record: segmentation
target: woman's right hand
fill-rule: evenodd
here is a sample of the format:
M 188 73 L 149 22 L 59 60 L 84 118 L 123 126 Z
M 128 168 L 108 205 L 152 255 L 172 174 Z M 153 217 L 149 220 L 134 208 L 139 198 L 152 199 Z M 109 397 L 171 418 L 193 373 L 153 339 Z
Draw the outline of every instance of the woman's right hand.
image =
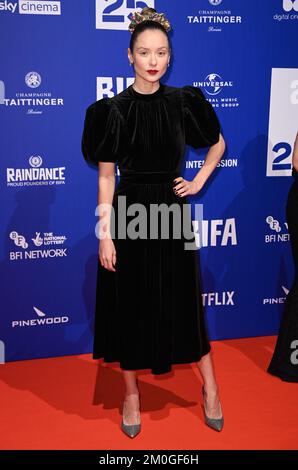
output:
M 116 272 L 116 269 L 114 268 L 116 261 L 116 250 L 113 242 L 112 239 L 108 238 L 104 238 L 100 240 L 99 247 L 99 258 L 102 266 L 108 270 Z

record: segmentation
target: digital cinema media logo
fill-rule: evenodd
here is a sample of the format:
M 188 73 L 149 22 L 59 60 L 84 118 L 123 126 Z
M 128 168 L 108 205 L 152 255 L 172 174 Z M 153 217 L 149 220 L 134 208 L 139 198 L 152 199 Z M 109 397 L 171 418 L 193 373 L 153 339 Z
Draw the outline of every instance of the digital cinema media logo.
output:
M 273 19 L 276 21 L 298 21 L 298 0 L 280 0 L 280 11 L 274 14 Z

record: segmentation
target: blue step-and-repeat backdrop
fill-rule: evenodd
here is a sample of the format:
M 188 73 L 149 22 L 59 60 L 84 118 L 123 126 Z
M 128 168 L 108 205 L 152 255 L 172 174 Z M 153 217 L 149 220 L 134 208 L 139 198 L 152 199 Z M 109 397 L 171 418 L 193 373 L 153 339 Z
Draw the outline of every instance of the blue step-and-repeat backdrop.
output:
M 277 334 L 286 295 L 293 281 L 294 270 L 285 215 L 285 204 L 291 182 L 291 156 L 298 125 L 298 0 L 163 0 L 159 1 L 117 0 L 6 0 L 0 2 L 1 66 L 0 71 L 1 155 L 1 300 L 0 333 L 1 357 L 8 361 L 92 352 L 98 243 L 95 233 L 98 183 L 97 169 L 86 164 L 81 153 L 81 137 L 86 107 L 96 100 L 119 93 L 135 80 L 127 55 L 131 33 L 127 30 L 132 12 L 149 5 L 166 14 L 172 25 L 171 39 L 173 48 L 171 64 L 161 82 L 175 86 L 192 85 L 200 87 L 219 117 L 227 146 L 224 156 L 203 190 L 190 200 L 203 204 L 204 216 L 200 251 L 204 302 L 211 340 Z M 201 166 L 208 149 L 195 150 L 187 146 L 182 177 L 192 179 Z

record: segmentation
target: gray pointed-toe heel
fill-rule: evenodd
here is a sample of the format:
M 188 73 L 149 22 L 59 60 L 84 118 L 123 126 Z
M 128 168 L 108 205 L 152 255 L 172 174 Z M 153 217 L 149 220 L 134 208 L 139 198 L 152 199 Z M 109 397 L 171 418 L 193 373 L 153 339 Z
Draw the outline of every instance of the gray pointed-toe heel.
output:
M 224 424 L 224 420 L 223 416 L 220 418 L 211 418 L 207 416 L 205 408 L 205 393 L 204 386 L 202 386 L 203 402 L 203 408 L 205 419 L 205 423 L 210 427 L 215 430 L 219 432 L 222 430 Z
M 122 417 L 121 428 L 126 435 L 132 438 L 133 438 L 138 434 L 140 433 L 141 429 L 141 422 L 134 424 L 130 424 L 130 425 L 125 423 L 123 417 L 124 419 L 125 401 L 124 399 L 123 406 Z M 140 401 L 140 397 L 139 395 L 139 399 Z
M 125 434 L 130 437 L 133 438 L 140 432 L 141 428 L 141 424 L 127 425 L 122 420 L 121 427 Z

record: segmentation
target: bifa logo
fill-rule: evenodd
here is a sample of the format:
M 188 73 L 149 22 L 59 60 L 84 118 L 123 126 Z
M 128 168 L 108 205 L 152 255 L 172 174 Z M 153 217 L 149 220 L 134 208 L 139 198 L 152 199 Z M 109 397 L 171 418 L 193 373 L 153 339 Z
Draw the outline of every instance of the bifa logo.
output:
M 298 0 L 283 0 L 283 7 L 284 11 L 289 12 L 293 10 L 298 12 Z
M 229 219 L 199 220 L 192 220 L 193 226 L 196 246 L 199 248 L 210 246 L 220 246 L 237 245 L 236 221 L 234 217 Z

